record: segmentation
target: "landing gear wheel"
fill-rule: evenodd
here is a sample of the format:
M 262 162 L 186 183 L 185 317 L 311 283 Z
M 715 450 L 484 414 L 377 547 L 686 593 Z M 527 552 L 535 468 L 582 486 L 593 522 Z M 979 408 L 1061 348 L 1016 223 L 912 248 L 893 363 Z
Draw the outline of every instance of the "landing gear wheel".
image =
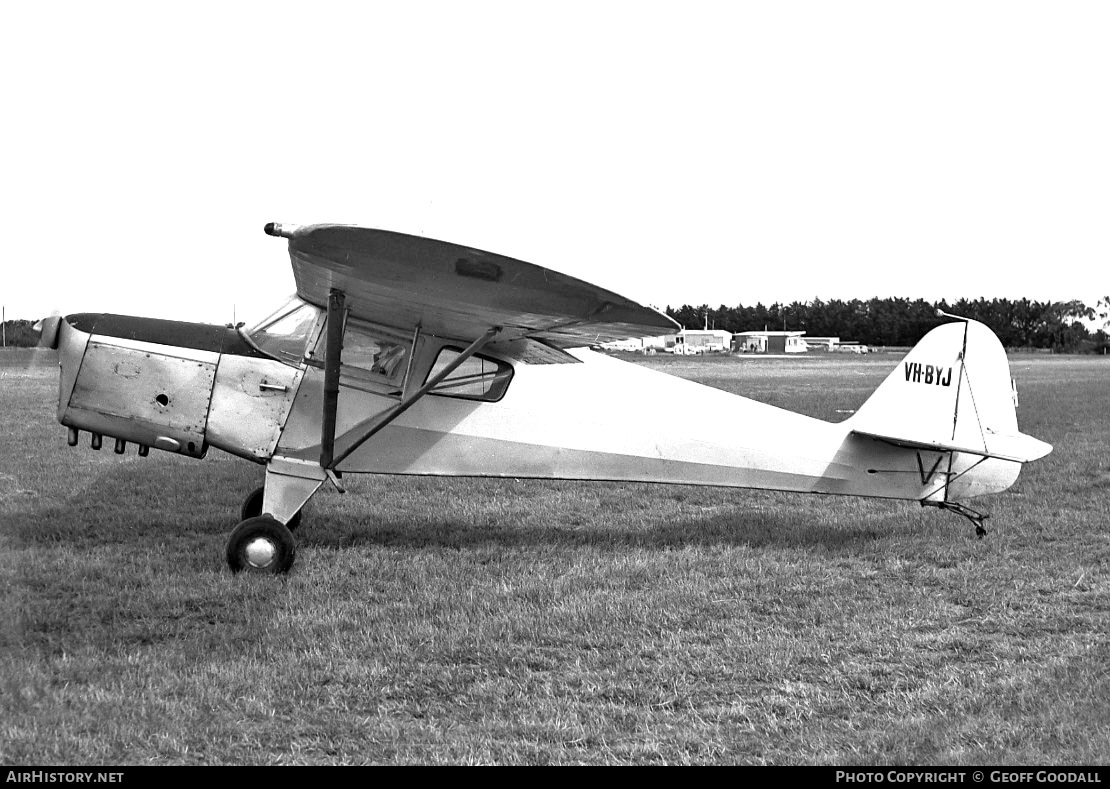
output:
M 268 574 L 284 574 L 292 567 L 295 557 L 295 541 L 288 528 L 268 515 L 246 519 L 237 526 L 230 536 L 227 544 L 226 557 L 232 573 L 243 571 Z
M 241 520 L 245 520 L 261 516 L 264 496 L 264 487 L 259 487 L 250 493 L 243 502 L 241 509 Z M 297 511 L 289 521 L 286 526 L 290 532 L 296 531 L 301 522 L 301 511 Z

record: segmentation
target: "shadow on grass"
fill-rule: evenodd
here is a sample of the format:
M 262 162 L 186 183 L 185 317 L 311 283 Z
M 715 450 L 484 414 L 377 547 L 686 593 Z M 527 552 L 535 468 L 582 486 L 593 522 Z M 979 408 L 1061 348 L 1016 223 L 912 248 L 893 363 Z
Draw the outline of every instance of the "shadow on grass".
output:
M 283 615 L 289 597 L 277 590 L 298 588 L 297 570 L 288 578 L 232 577 L 224 565 L 224 540 L 237 523 L 240 501 L 260 480 L 259 467 L 226 459 L 202 463 L 170 458 L 99 465 L 61 500 L 42 494 L 6 502 L 0 532 L 13 550 L 13 560 L 0 570 L 11 586 L 0 605 L 0 614 L 10 625 L 0 636 L 0 650 L 13 654 L 63 656 L 74 653 L 124 656 L 136 650 L 169 650 L 177 663 L 205 662 L 212 654 L 259 655 L 272 648 L 271 623 Z M 353 565 L 329 580 L 330 593 L 355 598 L 367 593 L 356 567 L 374 547 L 413 552 L 462 551 L 581 555 L 741 546 L 829 554 L 850 553 L 877 539 L 899 515 L 851 503 L 821 504 L 820 500 L 763 494 L 729 491 L 668 486 L 400 477 L 365 477 L 349 480 L 352 493 L 341 496 L 328 488 L 309 504 L 297 540 L 299 549 L 350 550 Z M 89 663 L 65 675 L 64 682 L 93 683 L 99 669 Z
M 237 521 L 242 499 L 263 479 L 259 466 L 222 457 L 208 463 L 154 453 L 145 461 L 131 458 L 94 467 L 74 469 L 70 479 L 51 485 L 42 484 L 37 491 L 23 491 L 0 502 L 4 510 L 4 531 L 16 547 L 39 545 L 66 545 L 74 547 L 174 540 L 181 535 L 204 535 L 230 531 Z
M 605 552 L 632 549 L 665 551 L 695 547 L 814 548 L 829 552 L 847 551 L 883 537 L 882 520 L 867 516 L 868 525 L 809 521 L 800 502 L 795 512 L 786 504 L 776 513 L 745 510 L 743 503 L 736 503 L 732 512 L 705 516 L 688 515 L 637 523 L 615 522 L 601 513 L 595 522 L 580 523 L 572 519 L 554 518 L 544 524 L 537 524 L 535 516 L 523 515 L 498 522 L 483 523 L 450 515 L 435 520 L 420 516 L 331 515 L 325 525 L 314 521 L 297 535 L 304 546 L 342 548 L 372 545 L 414 549 L 434 547 L 462 550 L 475 547 L 499 546 L 510 550 L 532 546 L 583 548 Z M 896 529 L 898 516 L 892 515 L 889 525 Z
M 833 552 L 855 548 L 889 534 L 917 515 L 910 505 L 825 497 L 666 485 L 562 482 L 509 479 L 469 479 L 362 475 L 347 480 L 352 492 L 342 496 L 325 487 L 306 507 L 304 524 L 297 534 L 299 545 L 339 548 L 373 545 L 407 548 L 436 547 L 463 549 L 473 546 L 519 548 L 535 545 L 617 551 L 631 547 L 660 550 L 727 546 L 815 548 Z M 8 514 L 6 530 L 17 546 L 60 545 L 71 547 L 160 543 L 172 551 L 211 545 L 207 550 L 222 552 L 222 539 L 235 527 L 242 498 L 261 482 L 261 468 L 227 458 L 202 463 L 171 457 L 106 467 L 59 503 L 30 497 Z

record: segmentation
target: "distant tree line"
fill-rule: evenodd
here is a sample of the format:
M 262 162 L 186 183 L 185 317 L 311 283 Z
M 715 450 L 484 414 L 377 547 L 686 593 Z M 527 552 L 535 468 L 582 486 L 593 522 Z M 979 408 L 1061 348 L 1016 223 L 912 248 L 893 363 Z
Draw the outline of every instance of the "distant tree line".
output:
M 937 316 L 937 310 L 982 322 L 991 328 L 1007 348 L 1049 349 L 1055 352 L 1105 352 L 1107 345 L 1106 325 L 1092 333 L 1082 320 L 1106 320 L 1110 315 L 1110 297 L 1105 297 L 1094 309 L 1077 300 L 1066 302 L 1042 302 L 1029 300 L 987 299 L 930 302 L 920 299 L 891 298 L 843 301 L 839 299 L 752 306 L 718 307 L 684 305 L 676 310 L 668 306 L 666 312 L 686 328 L 717 328 L 734 333 L 764 329 L 802 331 L 813 337 L 833 336 L 871 346 L 908 347 L 919 341 L 928 331 L 947 320 Z
M 3 331 L 4 343 L 9 347 L 32 347 L 36 346 L 39 338 L 33 330 L 33 326 L 36 321 L 22 319 L 5 321 L 3 325 Z
M 667 307 L 666 312 L 684 327 L 693 329 L 707 326 L 735 333 L 754 330 L 800 330 L 812 337 L 834 336 L 872 346 L 908 347 L 916 343 L 930 330 L 946 320 L 937 316 L 937 310 L 980 321 L 991 328 L 1008 349 L 1046 349 L 1065 353 L 1086 352 L 1106 353 L 1110 346 L 1107 331 L 1110 326 L 1110 296 L 1105 296 L 1092 308 L 1077 300 L 1066 302 L 1041 302 L 1028 300 L 987 299 L 930 302 L 897 298 L 843 301 L 839 299 L 752 306 L 718 307 L 684 305 L 677 309 Z M 34 347 L 39 339 L 33 330 L 34 320 L 6 320 L 4 330 L 6 346 Z M 1103 327 L 1091 332 L 1083 320 L 1099 321 Z

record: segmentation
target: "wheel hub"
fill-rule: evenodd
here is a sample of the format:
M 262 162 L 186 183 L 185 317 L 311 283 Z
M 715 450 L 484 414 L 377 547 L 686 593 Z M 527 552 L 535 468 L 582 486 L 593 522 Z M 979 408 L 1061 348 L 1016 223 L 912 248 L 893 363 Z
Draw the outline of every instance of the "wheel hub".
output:
M 249 565 L 255 568 L 263 569 L 269 566 L 274 560 L 277 553 L 277 546 L 270 540 L 264 537 L 258 537 L 248 542 L 245 549 L 245 557 Z

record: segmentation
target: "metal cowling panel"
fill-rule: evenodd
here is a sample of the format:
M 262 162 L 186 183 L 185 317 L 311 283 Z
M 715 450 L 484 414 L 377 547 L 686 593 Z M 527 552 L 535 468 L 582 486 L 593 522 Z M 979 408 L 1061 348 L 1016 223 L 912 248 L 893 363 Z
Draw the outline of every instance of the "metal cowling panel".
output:
M 258 461 L 266 460 L 271 456 L 281 433 L 303 374 L 301 370 L 272 360 L 225 355 L 221 357 L 215 380 L 208 419 L 207 436 L 211 445 L 238 456 Z
M 184 358 L 179 349 L 174 349 L 179 355 L 167 355 L 149 349 L 130 347 L 94 336 L 88 343 L 63 419 L 64 424 L 198 457 L 206 451 L 205 431 L 217 363 L 202 350 L 194 354 L 206 358 Z

